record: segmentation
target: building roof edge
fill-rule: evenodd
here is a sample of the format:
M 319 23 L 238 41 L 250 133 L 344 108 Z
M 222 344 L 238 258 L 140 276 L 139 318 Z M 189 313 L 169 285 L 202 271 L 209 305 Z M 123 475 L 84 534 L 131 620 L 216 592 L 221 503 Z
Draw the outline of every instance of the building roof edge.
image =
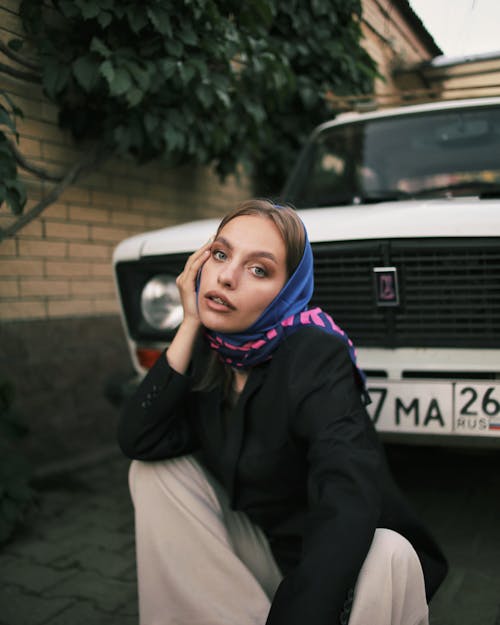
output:
M 416 30 L 420 37 L 423 44 L 434 57 L 443 55 L 443 52 L 427 29 L 418 15 L 412 8 L 407 0 L 392 0 L 392 5 L 397 7 L 412 27 Z

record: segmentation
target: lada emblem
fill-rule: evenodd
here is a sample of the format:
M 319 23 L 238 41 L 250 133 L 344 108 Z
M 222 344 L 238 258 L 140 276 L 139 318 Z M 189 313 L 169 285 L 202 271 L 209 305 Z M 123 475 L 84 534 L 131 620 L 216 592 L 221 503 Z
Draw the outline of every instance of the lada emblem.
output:
M 397 270 L 395 267 L 374 267 L 373 271 L 375 287 L 375 300 L 377 306 L 399 306 L 399 292 Z

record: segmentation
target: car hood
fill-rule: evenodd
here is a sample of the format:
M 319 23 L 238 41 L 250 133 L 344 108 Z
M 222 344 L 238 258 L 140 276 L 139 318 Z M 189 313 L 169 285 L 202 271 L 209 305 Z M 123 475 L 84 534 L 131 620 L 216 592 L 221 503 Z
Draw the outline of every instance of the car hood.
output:
M 298 211 L 305 224 L 311 242 L 362 240 L 386 238 L 463 237 L 479 237 L 500 236 L 500 200 L 482 200 L 475 197 L 425 200 L 412 200 L 371 204 L 307 209 Z M 156 255 L 188 252 L 198 248 L 215 233 L 219 219 L 196 221 L 145 233 L 126 239 L 115 249 L 114 261 Z

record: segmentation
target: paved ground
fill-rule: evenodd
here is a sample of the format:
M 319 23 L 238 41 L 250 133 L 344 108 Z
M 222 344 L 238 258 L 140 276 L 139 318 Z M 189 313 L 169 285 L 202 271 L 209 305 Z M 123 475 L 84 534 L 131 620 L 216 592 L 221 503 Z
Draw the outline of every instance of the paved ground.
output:
M 500 625 L 500 502 L 499 479 L 500 450 L 466 450 L 430 448 L 395 447 L 388 449 L 394 472 L 400 484 L 413 501 L 421 516 L 432 530 L 446 554 L 450 565 L 450 572 L 431 605 L 431 625 Z
M 0 551 L 0 625 L 137 625 L 137 603 L 132 510 L 128 493 L 127 478 L 128 461 L 117 455 L 93 467 L 45 480 L 38 486 L 40 495 L 39 512 L 29 530 L 20 533 Z
M 127 485 L 127 460 L 115 455 L 94 466 L 46 479 L 39 485 L 40 499 L 38 513 L 30 528 L 22 531 L 0 551 L 0 625 L 137 625 L 137 607 L 132 514 Z M 391 462 L 401 484 L 405 488 L 447 552 L 452 571 L 432 605 L 432 625 L 500 625 L 500 501 L 498 485 L 498 460 L 500 452 L 478 453 L 392 447 L 390 451 Z

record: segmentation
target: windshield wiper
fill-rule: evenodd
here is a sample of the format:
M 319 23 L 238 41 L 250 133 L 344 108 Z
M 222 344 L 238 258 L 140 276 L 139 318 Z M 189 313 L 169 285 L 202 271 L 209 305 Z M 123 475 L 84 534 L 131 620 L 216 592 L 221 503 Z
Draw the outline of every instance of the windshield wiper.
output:
M 423 198 L 430 198 L 454 196 L 454 192 L 459 192 L 457 196 L 475 195 L 482 199 L 493 198 L 500 198 L 500 184 L 474 181 L 426 188 L 410 192 L 397 189 L 383 189 L 367 192 L 355 191 L 344 196 L 330 194 L 323 197 L 308 198 L 307 202 L 303 201 L 295 201 L 296 206 L 300 208 L 312 207 L 343 206 L 365 204 L 371 204 Z
M 291 200 L 297 208 L 312 208 L 310 207 L 319 208 L 333 206 L 343 206 L 355 204 L 355 195 L 350 194 L 345 196 L 336 196 L 332 198 L 330 196 L 318 198 L 307 198 L 307 200 Z
M 482 198 L 495 198 L 500 197 L 500 184 L 478 181 L 473 181 L 469 182 L 461 182 L 459 183 L 427 188 L 411 193 L 411 197 L 418 198 L 437 195 L 444 196 L 448 194 L 453 197 L 457 191 L 461 193 L 457 194 L 463 197 L 469 195 L 473 195 Z
M 479 197 L 482 199 L 491 199 L 500 198 L 500 185 L 499 185 L 494 186 L 494 187 L 486 189 L 480 192 Z
M 365 204 L 396 201 L 403 199 L 411 199 L 412 196 L 413 195 L 407 192 L 395 189 L 388 190 L 382 190 L 374 191 L 367 193 L 362 193 L 358 196 L 361 204 Z

